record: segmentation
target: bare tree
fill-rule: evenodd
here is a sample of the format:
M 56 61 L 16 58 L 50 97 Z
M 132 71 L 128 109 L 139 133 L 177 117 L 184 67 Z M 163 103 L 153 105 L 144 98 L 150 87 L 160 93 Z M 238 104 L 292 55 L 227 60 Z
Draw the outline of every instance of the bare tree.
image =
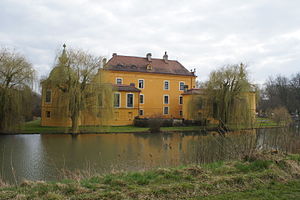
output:
M 214 118 L 219 119 L 222 125 L 232 123 L 236 124 L 243 123 L 247 123 L 251 122 L 251 116 L 249 104 L 248 99 L 246 94 L 250 92 L 251 88 L 248 78 L 248 74 L 245 65 L 241 64 L 239 65 L 232 65 L 224 67 L 218 70 L 212 72 L 208 81 L 206 84 L 206 88 L 209 101 L 207 101 L 214 105 L 207 107 L 211 108 L 211 112 Z
M 44 86 L 53 88 L 59 91 L 59 95 L 57 97 L 56 109 L 60 110 L 60 113 L 70 117 L 72 124 L 72 133 L 78 133 L 79 121 L 82 112 L 89 110 L 89 115 L 94 115 L 100 119 L 109 118 L 112 112 L 113 103 L 112 98 L 112 87 L 102 82 L 102 77 L 99 69 L 102 61 L 102 57 L 96 57 L 81 50 L 75 50 L 73 49 L 66 51 L 64 44 L 64 49 L 58 60 L 57 64 L 52 71 L 47 79 L 43 82 Z
M 25 57 L 14 51 L 8 49 L 2 48 L 0 51 L 0 132 L 7 132 L 15 130 L 18 125 L 22 122 L 25 114 L 28 110 L 26 106 L 28 102 L 30 102 L 31 95 L 32 93 L 30 88 L 35 78 L 35 72 L 31 64 L 27 61 Z

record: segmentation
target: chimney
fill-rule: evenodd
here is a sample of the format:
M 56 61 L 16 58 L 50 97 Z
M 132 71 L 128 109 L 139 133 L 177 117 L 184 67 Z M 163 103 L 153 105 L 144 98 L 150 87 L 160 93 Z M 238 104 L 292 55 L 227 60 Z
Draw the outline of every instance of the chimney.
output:
M 112 56 L 113 57 L 117 56 L 117 53 L 113 53 Z
M 151 53 L 147 53 L 146 56 L 147 59 L 150 63 L 151 59 L 152 54 Z
M 166 64 L 168 61 L 168 56 L 166 50 L 164 55 L 163 58 Z

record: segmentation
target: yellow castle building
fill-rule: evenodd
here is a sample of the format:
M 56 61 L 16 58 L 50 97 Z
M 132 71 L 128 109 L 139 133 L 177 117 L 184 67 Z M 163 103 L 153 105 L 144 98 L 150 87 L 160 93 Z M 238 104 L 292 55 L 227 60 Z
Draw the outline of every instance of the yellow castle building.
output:
M 205 99 L 205 91 L 196 88 L 196 78 L 195 71 L 188 71 L 182 64 L 175 60 L 168 59 L 167 51 L 162 58 L 153 58 L 150 52 L 144 57 L 125 56 L 114 53 L 109 61 L 103 60 L 103 64 L 98 73 L 104 78 L 103 82 L 112 85 L 114 89 L 114 106 L 112 118 L 101 125 L 132 125 L 135 118 L 150 118 L 154 117 L 175 119 L 194 120 L 204 119 L 216 124 L 218 121 L 214 119 L 212 114 L 207 113 L 207 108 L 198 108 L 192 106 L 195 104 L 194 100 L 200 96 Z M 57 108 L 57 103 L 56 99 L 61 95 L 59 91 L 42 83 L 42 103 L 41 126 L 71 126 L 71 122 L 70 118 L 62 114 Z M 99 121 L 90 114 L 88 110 L 85 110 L 80 113 L 79 125 L 99 125 Z M 255 113 L 256 108 L 255 93 L 250 92 L 248 96 L 251 112 Z M 54 73 L 56 69 L 54 68 L 50 74 Z
M 105 79 L 104 82 L 112 84 L 115 88 L 114 95 L 114 111 L 113 119 L 109 120 L 108 125 L 128 125 L 133 124 L 134 117 L 145 118 L 157 117 L 183 119 L 183 93 L 186 89 L 195 88 L 195 81 L 196 79 L 195 72 L 188 71 L 182 64 L 175 60 L 169 60 L 166 51 L 161 59 L 155 58 L 149 53 L 144 57 L 125 56 L 114 53 L 112 57 L 107 63 L 105 59 L 102 67 L 99 71 Z M 60 93 L 42 84 L 42 115 L 41 126 L 70 126 L 71 122 L 67 117 L 63 117 L 55 109 L 57 105 L 54 100 Z M 87 112 L 82 112 L 80 120 L 80 125 L 95 125 L 96 123 L 93 118 L 89 117 Z

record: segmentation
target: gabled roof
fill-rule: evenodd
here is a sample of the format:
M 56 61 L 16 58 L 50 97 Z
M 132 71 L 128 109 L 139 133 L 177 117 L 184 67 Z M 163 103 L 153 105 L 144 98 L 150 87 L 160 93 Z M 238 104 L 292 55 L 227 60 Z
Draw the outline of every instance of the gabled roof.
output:
M 199 88 L 192 88 L 194 89 L 190 89 L 186 91 L 183 93 L 181 94 L 184 95 L 190 95 L 195 94 L 196 95 L 205 94 L 205 89 Z
M 166 63 L 164 59 L 159 59 L 153 58 L 152 57 L 150 62 L 146 57 L 122 56 L 124 55 L 114 55 L 107 63 L 104 68 L 105 70 L 122 71 L 139 72 L 150 73 L 171 74 L 176 75 L 191 76 L 195 76 L 193 72 L 188 71 L 182 64 L 175 60 L 167 60 L 167 62 Z
M 113 86 L 117 91 L 121 91 L 136 92 L 140 92 L 142 91 L 138 89 L 134 86 L 121 84 L 114 84 Z

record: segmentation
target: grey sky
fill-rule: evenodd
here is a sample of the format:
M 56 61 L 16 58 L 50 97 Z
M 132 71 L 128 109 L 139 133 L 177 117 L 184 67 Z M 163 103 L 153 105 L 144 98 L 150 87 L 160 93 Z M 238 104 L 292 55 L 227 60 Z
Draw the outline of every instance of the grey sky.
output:
M 175 59 L 181 62 L 188 69 L 196 68 L 199 80 L 205 81 L 212 70 L 225 65 L 243 62 L 248 64 L 252 81 L 256 83 L 262 83 L 270 76 L 280 74 L 288 76 L 300 72 L 300 0 L 253 0 L 249 1 L 237 0 L 193 0 L 187 1 L 139 0 L 111 1 L 91 0 L 0 0 L 0 46 L 14 48 L 27 57 L 33 64 L 40 76 L 47 75 L 52 67 L 56 53 L 61 49 L 63 43 L 72 48 L 81 48 L 89 51 L 96 55 L 102 55 L 110 58 L 113 52 L 124 55 L 144 56 L 150 51 L 154 57 L 162 57 L 166 50 L 170 59 Z

